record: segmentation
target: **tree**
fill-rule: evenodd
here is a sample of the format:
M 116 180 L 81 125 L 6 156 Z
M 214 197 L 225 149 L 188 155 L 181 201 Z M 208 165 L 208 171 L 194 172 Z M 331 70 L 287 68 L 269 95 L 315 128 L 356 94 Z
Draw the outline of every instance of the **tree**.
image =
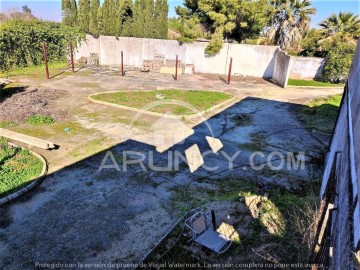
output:
M 90 5 L 89 0 L 79 0 L 78 20 L 80 30 L 87 33 L 89 32 L 89 21 L 90 9 Z
M 341 35 L 345 37 L 350 37 L 353 39 L 358 39 L 360 35 L 360 17 L 350 12 L 339 12 L 338 14 L 334 14 L 324 20 L 319 24 L 325 31 L 327 37 L 332 37 L 337 35 Z
M 155 34 L 155 29 L 160 26 L 155 22 L 155 16 L 154 18 L 155 10 L 155 4 L 154 0 L 145 0 L 144 18 L 143 22 L 144 28 L 143 37 L 148 38 L 153 38 Z
M 91 0 L 90 5 L 90 12 L 89 27 L 89 31 L 94 37 L 98 37 L 99 35 L 98 22 L 97 15 L 100 4 L 100 0 Z
M 155 29 L 159 26 L 155 22 L 154 17 L 155 9 L 154 11 L 155 5 L 154 0 L 135 0 L 133 12 L 133 18 L 132 29 L 134 37 L 145 38 L 151 38 L 155 37 Z
M 78 23 L 77 22 L 77 5 L 75 0 L 62 0 L 62 20 L 64 24 L 68 26 L 77 27 Z
M 223 39 L 234 39 L 240 42 L 246 38 L 258 36 L 265 25 L 267 21 L 266 16 L 268 12 L 267 0 L 259 0 L 255 1 L 247 0 L 215 0 L 211 1 L 207 0 L 185 0 L 184 7 L 177 7 L 176 12 L 181 18 L 182 27 L 180 32 L 182 36 L 179 41 L 183 42 L 192 41 L 198 37 L 210 38 L 210 42 L 205 51 L 206 54 L 211 55 L 218 53 L 222 46 Z
M 167 37 L 168 31 L 168 15 L 169 7 L 167 1 L 168 0 L 156 0 L 155 4 L 154 17 L 155 26 L 153 38 L 164 39 L 168 38 Z
M 323 30 L 314 29 L 308 30 L 304 38 L 302 39 L 301 44 L 302 50 L 300 54 L 303 56 L 313 57 L 314 56 L 322 57 L 325 54 L 324 49 L 319 43 L 319 39 L 320 40 L 324 38 Z
M 71 6 L 71 24 L 70 26 L 74 27 L 78 27 L 78 23 L 77 19 L 78 13 L 77 4 L 76 0 L 70 0 Z
M 102 6 L 99 6 L 97 14 L 97 19 L 98 31 L 99 35 L 103 35 L 105 33 L 104 26 L 103 14 L 103 10 Z
M 71 10 L 71 4 L 70 0 L 62 0 L 62 20 L 65 25 L 70 26 L 71 26 L 72 21 Z
M 144 34 L 145 22 L 146 20 L 144 10 L 145 10 L 146 0 L 135 0 L 134 4 L 133 17 L 133 21 L 132 25 L 133 35 L 135 37 L 142 37 L 146 36 Z
M 105 35 L 116 35 L 117 31 L 116 30 L 116 5 L 115 0 L 105 0 L 102 7 L 103 26 Z
M 117 31 L 117 35 L 122 36 L 131 36 L 131 27 L 133 12 L 133 4 L 132 0 L 123 0 L 118 2 L 118 8 L 116 26 Z
M 22 9 L 23 13 L 31 15 L 32 14 L 32 10 L 26 5 L 22 6 Z
M 228 36 L 228 38 L 233 39 L 238 41 L 242 41 L 246 39 L 254 39 L 259 37 L 259 33 L 261 33 L 268 22 L 268 18 L 271 13 L 271 9 L 268 5 L 268 0 L 259 0 L 255 1 L 242 1 L 241 6 L 241 10 L 238 14 L 238 18 L 236 20 L 236 27 L 232 30 Z
M 274 13 L 272 19 L 272 25 L 268 31 L 268 35 L 269 39 L 282 48 L 289 48 L 299 44 L 305 32 L 309 29 L 310 23 L 310 15 L 316 14 L 316 10 L 311 6 L 311 2 L 307 0 L 275 0 L 271 3 L 274 8 Z

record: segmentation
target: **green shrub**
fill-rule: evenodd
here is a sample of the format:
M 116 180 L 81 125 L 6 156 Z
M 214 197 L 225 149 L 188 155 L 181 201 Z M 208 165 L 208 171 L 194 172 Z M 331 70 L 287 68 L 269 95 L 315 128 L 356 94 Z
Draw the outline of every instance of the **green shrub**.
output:
M 324 66 L 322 79 L 329 82 L 334 83 L 345 83 L 348 76 L 353 57 L 355 52 L 356 46 L 355 44 L 343 42 L 336 42 L 332 48 L 329 51 L 325 59 L 325 66 Z
M 168 21 L 168 28 L 180 32 L 181 28 L 181 22 L 179 18 L 173 17 L 174 18 L 169 18 Z
M 45 125 L 54 123 L 56 121 L 52 118 L 47 116 L 33 115 L 27 118 L 27 123 L 28 123 L 34 126 Z
M 73 41 L 74 47 L 85 35 L 79 34 L 76 28 L 65 26 L 61 23 L 32 20 L 29 21 L 17 19 L 12 19 L 0 25 L 0 70 L 8 70 L 16 67 L 20 68 L 35 65 L 43 64 L 43 53 L 41 43 L 42 41 L 46 41 L 47 47 L 47 55 L 50 62 L 65 60 L 68 52 L 68 47 L 69 41 Z
M 322 40 L 324 37 L 321 31 L 317 29 L 311 29 L 302 40 L 301 42 L 301 46 L 303 50 L 301 51 L 300 55 L 309 57 L 320 56 L 321 56 L 322 52 L 319 52 L 320 47 L 324 47 L 318 44 L 319 40 Z M 322 48 L 323 50 L 326 48 Z
M 208 45 L 205 49 L 205 54 L 209 56 L 212 56 L 218 53 L 220 50 L 223 44 L 223 34 L 224 30 L 223 27 L 218 27 L 215 31 L 215 33 L 213 34 L 211 39 Z

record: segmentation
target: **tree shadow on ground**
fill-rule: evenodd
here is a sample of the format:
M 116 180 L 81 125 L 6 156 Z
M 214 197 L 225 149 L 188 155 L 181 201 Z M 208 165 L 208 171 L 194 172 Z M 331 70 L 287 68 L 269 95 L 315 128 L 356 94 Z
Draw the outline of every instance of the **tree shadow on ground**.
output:
M 8 98 L 10 98 L 12 95 L 26 91 L 27 87 L 28 86 L 11 86 L 11 84 L 7 84 L 3 83 L 1 84 L 0 85 L 0 102 L 2 102 Z
M 193 135 L 188 136 L 182 144 L 177 144 L 159 154 L 151 144 L 130 139 L 70 165 L 51 174 L 35 189 L 0 208 L 0 224 L 3 224 L 3 239 L 11 238 L 11 228 L 18 228 L 22 239 L 7 242 L 13 255 L 7 261 L 15 261 L 14 265 L 26 267 L 33 266 L 39 254 L 45 262 L 56 258 L 57 262 L 82 261 L 106 252 L 111 245 L 117 243 L 118 249 L 122 249 L 122 237 L 128 233 L 127 229 L 119 233 L 117 228 L 121 228 L 125 224 L 135 227 L 144 227 L 144 231 L 139 231 L 134 236 L 134 240 L 166 228 L 158 224 L 164 219 L 174 221 L 192 199 L 197 207 L 210 202 L 240 200 L 239 193 L 261 195 L 254 187 L 258 181 L 270 184 L 269 199 L 286 219 L 284 235 L 273 237 L 264 237 L 262 233 L 264 228 L 258 220 L 252 224 L 251 233 L 238 245 L 234 245 L 232 251 L 215 257 L 205 250 L 205 257 L 199 258 L 197 253 L 186 253 L 186 238 L 181 238 L 182 246 L 177 247 L 170 253 L 182 262 L 186 260 L 200 262 L 209 261 L 226 262 L 229 256 L 240 257 L 259 244 L 273 243 L 276 247 L 276 260 L 283 262 L 304 254 L 306 249 L 301 241 L 303 236 L 299 231 L 295 231 L 292 212 L 303 207 L 313 192 L 317 199 L 317 190 L 313 188 L 312 176 L 318 176 L 317 171 L 312 175 L 294 177 L 297 171 L 287 174 L 277 171 L 251 171 L 243 166 L 249 163 L 248 158 L 255 147 L 265 152 L 274 150 L 295 152 L 310 150 L 322 154 L 326 150 L 314 140 L 308 130 L 294 122 L 292 116 L 288 113 L 289 107 L 301 110 L 302 105 L 258 98 L 248 97 L 195 126 Z M 222 165 L 215 171 L 210 172 L 201 167 L 192 174 L 185 161 L 179 160 L 178 171 L 156 171 L 148 167 L 146 171 L 137 163 L 132 165 L 128 171 L 123 170 L 124 160 L 122 154 L 126 151 L 138 152 L 144 155 L 143 163 L 150 164 L 150 151 L 154 152 L 153 161 L 157 167 L 166 166 L 169 160 L 169 152 L 176 151 L 183 155 L 186 149 L 196 144 L 202 152 L 212 150 L 204 137 L 213 135 L 223 141 L 223 149 L 230 157 L 239 149 L 245 154 L 234 159 L 236 165 L 232 171 Z M 61 190 L 55 192 L 49 200 L 44 199 L 24 221 L 27 226 L 11 220 L 11 211 L 44 195 L 52 193 L 53 186 L 60 186 Z M 157 214 L 161 209 L 156 207 L 155 198 L 168 213 L 160 219 L 153 218 L 139 223 L 134 222 L 134 218 L 150 213 Z M 116 161 L 120 170 L 113 166 L 105 170 L 98 170 L 109 150 L 113 153 L 114 160 L 109 165 Z M 212 153 L 204 159 L 207 166 L 226 163 L 226 159 L 222 156 Z M 256 132 L 265 131 L 265 136 L 247 136 L 254 141 L 244 143 L 241 136 L 249 132 L 249 126 Z M 193 198 L 181 197 L 184 189 L 192 182 L 196 189 Z M 113 261 L 137 263 L 141 252 L 139 254 L 120 257 Z M 252 123 L 246 116 L 241 124 L 237 116 L 242 114 L 255 116 Z M 295 190 L 281 182 L 282 179 L 292 181 L 297 184 Z M 289 140 L 292 148 L 283 148 Z M 50 246 L 60 247 L 49 253 Z M 272 249 L 266 248 L 263 254 L 269 253 Z M 321 170 L 321 165 L 315 164 L 317 170 Z M 273 135 L 271 142 L 265 140 Z M 264 162 L 262 157 L 255 162 Z M 235 181 L 224 184 L 230 179 Z M 163 259 L 169 261 L 174 257 Z M 276 177 L 281 177 L 276 183 Z M 155 224 L 152 229 L 148 226 Z M 146 210 L 140 212 L 141 207 Z M 179 247 L 185 251 L 181 253 Z M 279 140 L 282 144 L 276 145 Z

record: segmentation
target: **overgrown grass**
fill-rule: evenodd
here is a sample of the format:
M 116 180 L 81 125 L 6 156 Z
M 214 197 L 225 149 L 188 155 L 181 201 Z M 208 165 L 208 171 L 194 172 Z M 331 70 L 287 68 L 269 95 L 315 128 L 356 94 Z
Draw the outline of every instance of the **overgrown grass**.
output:
M 31 115 L 33 116 L 29 116 L 26 121 L 29 124 L 35 126 L 47 125 L 55 123 L 55 120 L 52 118 L 48 116 L 36 115 Z
M 32 66 L 22 68 L 18 68 L 6 71 L 0 71 L 0 77 L 17 76 L 30 76 L 32 77 L 45 76 L 45 66 L 43 63 L 42 65 Z M 50 72 L 50 77 L 54 73 L 56 73 L 63 70 L 63 69 L 67 68 L 67 63 L 65 62 L 50 62 L 48 65 Z
M 66 136 L 83 135 L 92 135 L 97 131 L 94 129 L 89 129 L 85 128 L 80 124 L 76 122 L 65 121 L 63 122 L 57 122 L 53 124 L 49 125 L 33 126 L 29 124 L 11 127 L 8 129 L 21 133 L 32 136 L 46 139 Z
M 103 150 L 105 147 L 109 142 L 109 141 L 106 137 L 102 137 L 87 142 L 81 145 L 80 145 L 71 151 L 70 151 L 69 155 L 74 158 L 78 158 L 80 157 L 82 158 L 90 156 Z
M 314 80 L 310 80 L 294 79 L 289 79 L 288 82 L 288 86 L 298 86 L 317 87 L 343 87 L 343 85 L 341 84 L 333 84 L 331 83 Z
M 340 106 L 342 95 L 335 95 L 325 98 L 318 98 L 311 101 L 302 109 L 301 114 L 301 119 L 303 120 L 305 128 L 310 129 L 315 129 L 321 132 L 331 134 L 334 128 L 335 123 L 338 112 Z
M 263 201 L 259 207 L 259 217 L 250 222 L 247 234 L 240 234 L 240 242 L 234 242 L 232 249 L 220 256 L 204 248 L 201 250 L 204 252 L 194 254 L 191 250 L 187 237 L 182 236 L 179 241 L 170 252 L 157 263 L 172 263 L 176 262 L 183 263 L 188 263 L 192 262 L 196 263 L 213 262 L 221 263 L 228 262 L 245 262 L 249 263 L 254 261 L 261 262 L 274 263 L 274 259 L 279 263 L 306 263 L 312 235 L 311 225 L 314 220 L 318 203 L 318 194 L 320 186 L 320 181 L 315 181 L 311 183 L 302 183 L 299 190 L 289 191 L 277 186 L 272 186 L 269 192 L 268 200 Z M 235 179 L 224 179 L 215 181 L 206 180 L 205 183 L 216 185 L 217 189 L 208 189 L 197 186 L 189 189 L 185 198 L 184 195 L 184 187 L 174 190 L 178 196 L 174 198 L 181 204 L 187 205 L 191 201 L 193 208 L 212 202 L 227 201 L 238 202 L 241 198 L 246 197 L 261 195 L 262 193 L 253 181 L 249 180 Z M 150 255 L 144 262 L 148 263 L 156 261 L 160 254 L 163 254 L 179 235 L 183 226 L 182 221 L 174 230 Z M 277 225 L 279 229 L 278 234 L 265 234 L 265 225 L 269 223 L 269 218 L 274 218 L 270 221 Z M 263 257 L 256 256 L 253 251 L 258 249 L 262 245 L 266 247 L 272 246 Z M 266 256 L 270 260 L 265 260 Z M 232 208 L 228 211 L 234 211 Z
M 156 101 L 165 102 L 163 104 L 148 108 L 148 110 L 153 112 L 164 113 L 170 113 L 176 115 L 181 115 L 194 114 L 200 111 L 204 111 L 231 98 L 231 95 L 223 92 L 207 91 L 181 90 L 161 90 L 157 91 L 132 91 L 126 92 L 104 93 L 92 96 L 93 99 L 130 107 L 140 109 L 149 104 Z M 195 111 L 185 105 L 185 106 L 169 103 L 168 100 L 174 100 L 183 102 L 195 108 Z M 157 94 L 161 94 L 165 97 L 162 101 L 156 98 Z
M 0 128 L 3 128 L 16 127 L 18 124 L 14 122 L 8 121 L 0 121 Z
M 13 192 L 29 183 L 30 181 L 39 176 L 42 170 L 42 162 L 28 151 L 20 148 L 13 148 L 8 146 L 8 141 L 0 136 L 0 197 L 5 196 Z
M 65 77 L 70 75 L 81 76 L 86 76 L 91 75 L 95 72 L 90 69 L 84 69 L 77 64 L 75 66 L 76 69 L 74 73 L 70 70 L 66 62 L 52 62 L 48 64 L 49 70 L 49 76 L 51 80 L 58 80 Z M 35 66 L 30 66 L 23 68 L 19 68 L 13 69 L 6 71 L 0 71 L 0 77 L 16 77 L 20 78 L 24 77 L 34 79 L 40 79 L 38 80 L 46 79 L 45 66 L 44 64 Z M 13 83 L 10 84 L 13 85 Z

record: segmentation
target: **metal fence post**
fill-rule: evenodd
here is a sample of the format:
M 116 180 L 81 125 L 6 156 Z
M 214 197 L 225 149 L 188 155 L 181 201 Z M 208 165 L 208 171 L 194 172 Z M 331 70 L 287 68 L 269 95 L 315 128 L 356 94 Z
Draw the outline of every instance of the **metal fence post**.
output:
M 75 72 L 74 67 L 74 63 L 73 52 L 73 48 L 71 40 L 69 43 L 70 50 L 71 64 L 72 72 Z
M 123 51 L 121 51 L 121 72 L 122 76 L 124 76 L 124 72 L 123 59 Z
M 231 81 L 231 77 L 232 65 L 232 60 L 233 60 L 231 56 L 230 61 L 228 74 L 228 78 L 227 82 L 229 85 Z
M 46 76 L 48 80 L 49 78 L 48 62 L 47 55 L 46 46 L 46 42 L 44 41 L 43 40 L 42 44 L 44 59 L 45 66 L 46 70 Z
M 176 58 L 175 69 L 176 67 L 175 72 L 175 80 L 179 79 L 178 78 L 178 55 L 176 55 Z

